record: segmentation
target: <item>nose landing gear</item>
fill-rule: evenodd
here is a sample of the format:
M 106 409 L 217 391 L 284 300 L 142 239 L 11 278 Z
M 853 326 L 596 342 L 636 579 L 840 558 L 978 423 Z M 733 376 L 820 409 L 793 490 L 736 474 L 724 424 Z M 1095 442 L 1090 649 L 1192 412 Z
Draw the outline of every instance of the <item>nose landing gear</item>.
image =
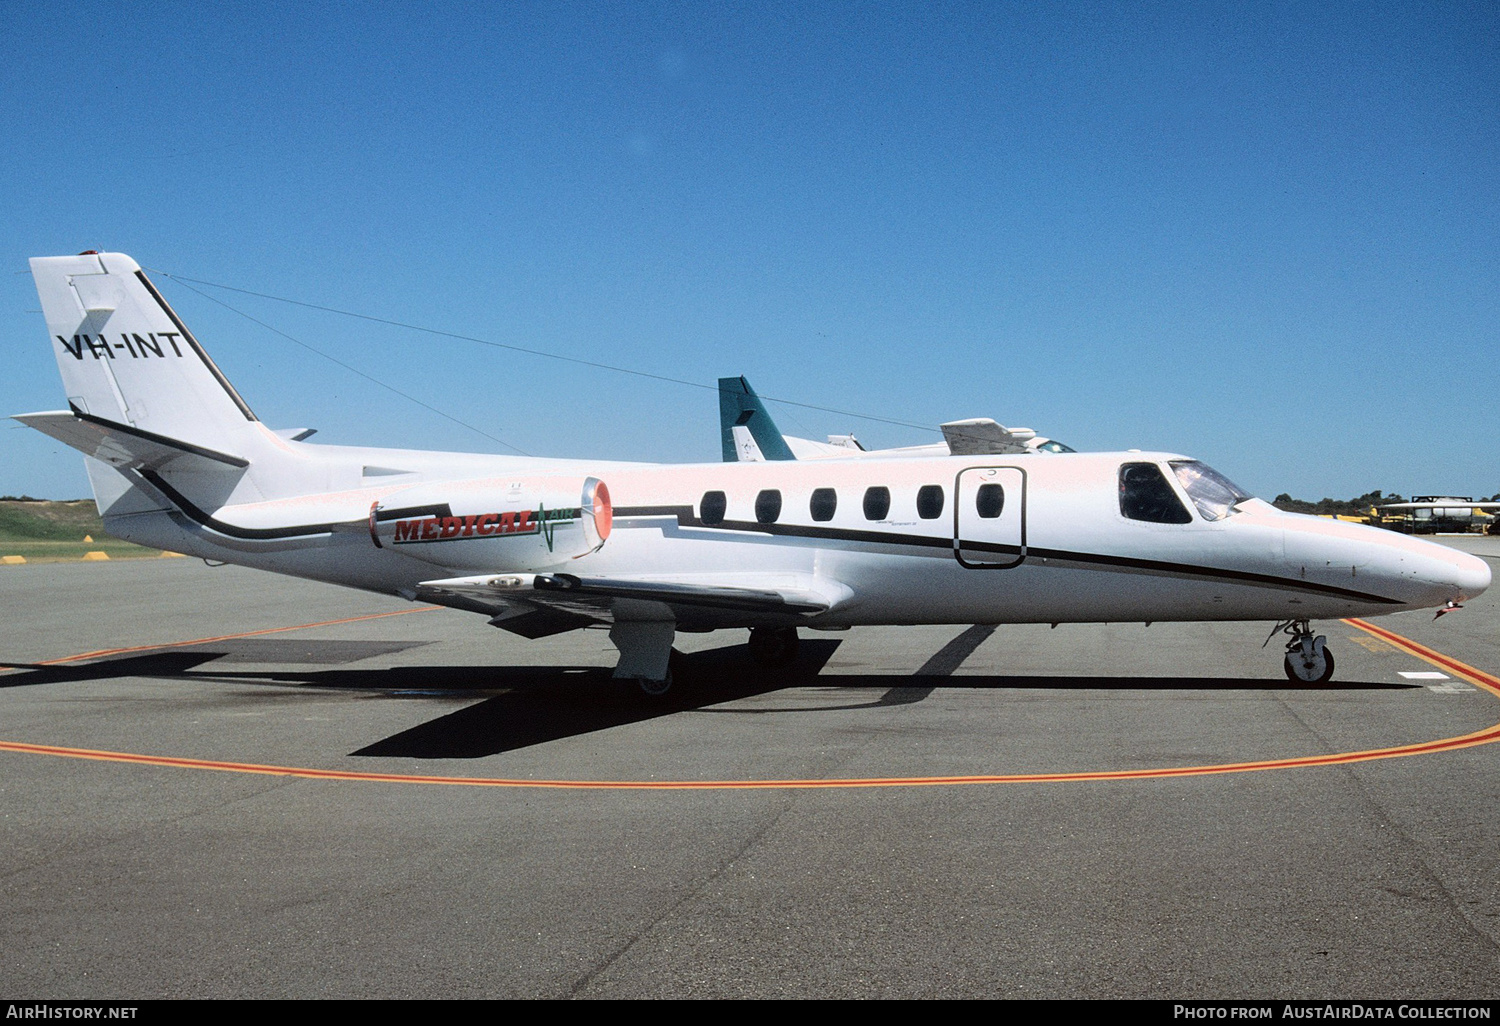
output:
M 1291 637 L 1286 646 L 1283 668 L 1288 679 L 1302 683 L 1324 683 L 1332 678 L 1335 667 L 1334 654 L 1327 649 L 1325 636 L 1313 634 L 1308 619 L 1280 621 L 1268 636 L 1267 643 L 1278 633 L 1285 633 Z

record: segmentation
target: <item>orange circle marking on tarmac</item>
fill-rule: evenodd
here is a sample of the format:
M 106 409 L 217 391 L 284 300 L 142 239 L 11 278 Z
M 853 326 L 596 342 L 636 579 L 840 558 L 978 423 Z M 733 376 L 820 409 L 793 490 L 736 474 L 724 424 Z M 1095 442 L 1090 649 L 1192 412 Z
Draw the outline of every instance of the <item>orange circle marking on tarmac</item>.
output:
M 384 782 L 455 786 L 595 790 L 728 790 L 854 788 L 1106 781 L 1210 775 L 1345 764 L 1450 751 L 1500 741 L 1499 724 L 1468 734 L 1407 745 L 1327 755 L 1188 767 L 1067 773 L 830 779 L 636 781 L 521 779 L 360 772 L 181 758 L 0 741 L 0 751 L 155 766 L 340 781 Z M 1500 679 L 1358 618 L 1343 621 L 1422 660 L 1443 668 L 1500 698 Z M 274 630 L 292 630 L 369 618 L 360 617 Z

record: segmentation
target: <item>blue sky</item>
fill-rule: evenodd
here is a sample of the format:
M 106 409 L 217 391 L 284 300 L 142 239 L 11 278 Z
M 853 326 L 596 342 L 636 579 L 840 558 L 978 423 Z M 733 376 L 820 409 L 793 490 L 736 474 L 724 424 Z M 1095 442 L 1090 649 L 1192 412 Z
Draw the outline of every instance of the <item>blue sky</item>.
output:
M 147 268 L 712 386 L 717 376 L 744 373 L 764 395 L 923 426 L 972 415 L 1033 427 L 1082 449 L 1158 448 L 1198 455 L 1260 495 L 1347 496 L 1369 489 L 1490 495 L 1500 489 L 1493 425 L 1500 388 L 1500 6 L 1480 4 L 731 4 L 61 4 L 1 2 L 0 332 L 7 355 L 0 414 L 64 405 L 25 258 L 99 248 L 127 252 Z M 357 321 L 230 292 L 202 291 L 529 454 L 675 461 L 719 458 L 714 392 Z M 320 428 L 317 441 L 500 452 L 494 441 L 400 398 L 177 283 L 157 283 L 266 423 Z M 0 428 L 0 491 L 61 498 L 89 494 L 78 456 L 18 425 Z M 801 408 L 772 406 L 784 431 L 816 437 L 852 431 L 871 447 L 938 441 L 937 432 Z

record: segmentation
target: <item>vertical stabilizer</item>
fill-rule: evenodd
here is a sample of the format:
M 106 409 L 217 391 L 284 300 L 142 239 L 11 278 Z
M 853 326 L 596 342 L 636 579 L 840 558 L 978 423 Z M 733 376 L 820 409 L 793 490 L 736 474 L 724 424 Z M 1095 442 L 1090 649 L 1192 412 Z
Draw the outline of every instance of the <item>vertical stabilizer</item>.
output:
M 34 258 L 31 266 L 69 403 L 77 413 L 207 448 L 231 452 L 254 446 L 263 433 L 252 411 L 130 257 L 116 253 L 87 254 L 71 257 Z
M 719 392 L 723 461 L 729 462 L 769 460 L 773 461 L 792 460 L 796 458 L 755 392 L 744 377 L 719 378 Z

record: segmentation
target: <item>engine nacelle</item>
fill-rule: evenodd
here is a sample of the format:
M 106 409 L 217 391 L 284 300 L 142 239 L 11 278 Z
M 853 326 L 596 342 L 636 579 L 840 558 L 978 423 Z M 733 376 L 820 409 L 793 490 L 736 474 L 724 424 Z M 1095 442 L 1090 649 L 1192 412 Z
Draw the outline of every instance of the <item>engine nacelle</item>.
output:
M 607 541 L 612 525 L 612 508 L 607 486 L 595 477 L 555 477 L 522 479 L 488 479 L 441 482 L 419 485 L 393 493 L 371 507 L 369 524 L 375 546 L 390 548 L 445 568 L 505 571 L 526 571 L 554 567 L 598 550 Z

